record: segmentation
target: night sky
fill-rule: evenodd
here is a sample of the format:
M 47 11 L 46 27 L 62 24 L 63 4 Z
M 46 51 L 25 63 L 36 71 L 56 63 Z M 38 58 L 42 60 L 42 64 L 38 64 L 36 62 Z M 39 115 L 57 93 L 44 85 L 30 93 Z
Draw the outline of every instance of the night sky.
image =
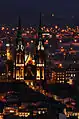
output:
M 34 24 L 38 23 L 39 15 L 40 11 L 44 14 L 43 19 L 44 23 L 51 23 L 55 21 L 58 23 L 59 20 L 59 24 L 63 19 L 63 22 L 67 22 L 67 21 L 69 22 L 71 20 L 75 22 L 78 22 L 79 18 L 79 0 L 0 0 L 0 23 L 3 24 L 1 23 L 10 24 L 15 24 L 17 20 L 17 16 L 19 15 L 23 18 L 22 19 L 24 25 L 27 24 Z M 52 17 L 50 17 L 53 12 L 55 15 L 55 17 L 53 21 L 52 22 Z M 75 16 L 74 18 L 71 16 Z M 72 20 L 73 19 L 75 20 Z

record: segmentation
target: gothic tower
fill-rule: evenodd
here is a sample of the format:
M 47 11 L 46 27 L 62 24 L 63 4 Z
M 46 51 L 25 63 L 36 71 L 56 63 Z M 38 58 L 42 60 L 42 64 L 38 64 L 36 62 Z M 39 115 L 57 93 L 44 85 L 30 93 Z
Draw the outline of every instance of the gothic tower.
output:
M 25 58 L 25 53 L 24 48 L 25 50 L 24 45 L 24 43 L 22 39 L 22 33 L 21 24 L 21 20 L 19 16 L 18 24 L 18 28 L 16 41 L 16 45 L 15 52 L 16 52 L 15 57 L 15 79 L 18 80 L 24 80 L 24 74 L 25 60 L 24 62 Z
M 44 49 L 44 42 L 42 38 L 42 33 L 41 26 L 42 28 L 41 23 L 41 12 L 40 15 L 40 22 L 38 32 L 38 38 L 36 42 L 36 80 L 37 82 L 41 82 L 45 80 L 45 74 L 44 76 L 45 72 L 45 62 Z

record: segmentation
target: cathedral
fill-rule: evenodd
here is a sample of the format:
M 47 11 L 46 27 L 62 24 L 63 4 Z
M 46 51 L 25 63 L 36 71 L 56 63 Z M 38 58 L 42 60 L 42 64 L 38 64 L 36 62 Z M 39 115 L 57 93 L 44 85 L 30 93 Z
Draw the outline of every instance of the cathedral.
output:
M 41 22 L 41 14 L 40 17 L 40 22 L 38 30 L 38 38 L 36 40 L 35 45 L 35 49 L 34 58 L 31 53 L 30 51 L 28 55 L 27 52 L 24 50 L 26 50 L 25 48 L 26 46 L 22 37 L 22 33 L 21 20 L 19 16 L 18 24 L 17 37 L 16 35 L 17 39 L 16 37 L 15 52 L 15 57 L 14 66 L 13 75 L 13 79 L 22 81 L 26 81 L 24 82 L 28 85 L 31 85 L 32 86 L 36 84 L 39 85 L 43 82 L 45 81 L 45 61 L 44 50 L 45 50 L 44 46 L 44 42 L 42 38 Z

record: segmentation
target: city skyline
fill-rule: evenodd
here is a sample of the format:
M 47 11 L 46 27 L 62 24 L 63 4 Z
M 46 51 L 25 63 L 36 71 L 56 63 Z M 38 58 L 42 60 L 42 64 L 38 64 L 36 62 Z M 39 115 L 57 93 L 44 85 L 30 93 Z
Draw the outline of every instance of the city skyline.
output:
M 65 0 L 66 1 L 60 0 L 61 1 L 53 0 L 46 1 L 44 0 L 35 1 L 29 0 L 25 1 L 25 0 L 10 1 L 10 0 L 7 1 L 1 0 L 0 9 L 0 16 L 1 14 L 0 22 L 0 119 L 10 119 L 14 118 L 14 119 L 18 118 L 18 119 L 22 118 L 33 119 L 44 119 L 42 118 L 49 119 L 63 119 L 61 118 L 68 119 L 79 119 L 79 17 L 78 13 L 79 7 L 78 8 L 79 1 L 69 0 L 71 1 Z

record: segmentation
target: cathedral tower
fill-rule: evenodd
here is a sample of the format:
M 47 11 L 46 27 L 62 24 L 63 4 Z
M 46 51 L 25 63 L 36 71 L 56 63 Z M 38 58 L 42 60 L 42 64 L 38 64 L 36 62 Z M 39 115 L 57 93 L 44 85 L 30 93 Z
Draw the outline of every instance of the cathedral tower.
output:
M 41 12 L 40 15 L 40 22 L 38 32 L 38 38 L 36 42 L 36 81 L 39 82 L 46 80 L 45 79 L 45 75 L 44 77 L 45 71 L 45 62 L 44 49 L 44 42 L 42 38 L 42 33 L 41 26 L 42 28 L 41 23 Z
M 16 54 L 15 58 L 16 56 L 15 61 L 15 79 L 18 80 L 24 80 L 24 71 L 25 63 L 24 59 L 25 61 L 25 56 L 24 43 L 22 39 L 22 33 L 21 24 L 21 20 L 19 16 L 18 27 L 17 35 L 16 42 L 16 47 L 15 52 L 16 52 L 15 56 Z

